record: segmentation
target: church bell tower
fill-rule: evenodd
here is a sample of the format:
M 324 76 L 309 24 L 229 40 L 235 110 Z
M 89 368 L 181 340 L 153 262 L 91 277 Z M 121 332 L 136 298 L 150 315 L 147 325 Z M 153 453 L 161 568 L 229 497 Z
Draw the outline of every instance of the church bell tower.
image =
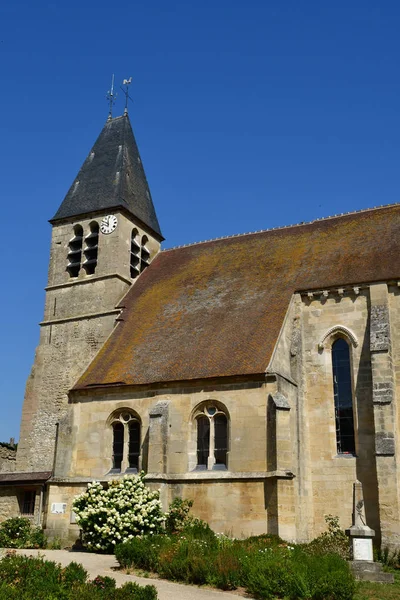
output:
M 27 382 L 17 456 L 17 471 L 45 471 L 52 470 L 58 426 L 66 418 L 68 403 L 68 392 L 99 350 L 113 329 L 120 310 L 116 308 L 120 300 L 158 252 L 163 239 L 140 156 L 126 109 L 124 115 L 116 118 L 109 118 L 54 217 L 50 220 L 52 231 L 48 284 L 46 290 L 45 310 L 33 367 Z

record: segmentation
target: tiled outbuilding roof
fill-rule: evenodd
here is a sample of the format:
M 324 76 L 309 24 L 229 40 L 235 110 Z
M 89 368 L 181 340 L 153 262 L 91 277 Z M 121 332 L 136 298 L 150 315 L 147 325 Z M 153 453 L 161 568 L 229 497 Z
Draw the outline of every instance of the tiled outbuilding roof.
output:
M 143 167 L 128 115 L 124 115 L 107 121 L 92 149 L 85 161 L 61 205 L 51 221 L 53 223 L 63 219 L 104 210 L 121 208 L 126 210 L 162 238 L 161 232 Z
M 13 485 L 19 483 L 29 484 L 38 483 L 44 483 L 48 481 L 52 474 L 51 470 L 44 472 L 18 472 L 0 473 L 0 485 Z
M 400 204 L 396 204 L 295 226 L 206 242 L 161 252 L 141 275 L 123 300 L 122 320 L 77 384 L 76 388 L 114 384 L 135 385 L 240 375 L 261 374 L 267 369 L 292 295 L 295 291 L 326 288 L 400 278 Z

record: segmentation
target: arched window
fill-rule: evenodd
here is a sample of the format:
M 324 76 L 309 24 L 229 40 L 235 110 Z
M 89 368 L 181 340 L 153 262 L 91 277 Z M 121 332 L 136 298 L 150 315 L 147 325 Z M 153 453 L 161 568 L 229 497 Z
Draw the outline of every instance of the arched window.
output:
M 112 415 L 109 421 L 111 425 L 113 433 L 112 460 L 112 470 L 118 472 L 124 471 L 133 473 L 140 471 L 141 449 L 141 424 L 139 418 L 133 412 L 128 409 L 124 409 L 118 411 Z
M 137 229 L 133 229 L 131 236 L 130 259 L 130 272 L 131 278 L 136 278 L 150 263 L 150 252 L 147 246 L 148 240 L 148 236 L 142 236 L 141 240 L 139 233 Z
M 337 450 L 338 454 L 355 454 L 355 438 L 351 370 L 350 353 L 349 346 L 343 338 L 339 338 L 332 344 L 332 363 L 335 413 Z
M 137 229 L 133 229 L 131 235 L 130 261 L 130 272 L 131 278 L 136 278 L 140 273 L 140 244 L 138 240 L 138 233 Z
M 210 446 L 210 422 L 209 418 L 203 415 L 199 415 L 197 418 L 197 466 L 203 466 L 203 465 L 207 468 Z
M 83 236 L 83 229 L 81 225 L 76 225 L 74 228 L 74 237 L 70 241 L 68 246 L 69 250 L 68 255 L 68 261 L 67 270 L 71 278 L 72 277 L 78 277 L 81 265 L 82 252 Z
M 119 471 L 121 470 L 122 460 L 123 460 L 124 438 L 124 425 L 120 422 L 114 422 L 113 425 L 113 464 L 112 468 Z
M 228 440 L 228 420 L 226 415 L 215 404 L 209 404 L 198 411 L 195 417 L 197 428 L 197 469 L 220 469 L 225 470 L 227 466 Z
M 139 471 L 140 442 L 140 423 L 135 420 L 131 420 L 128 425 L 129 433 L 129 439 L 128 462 L 128 468 L 129 470 L 133 469 Z
M 83 266 L 87 274 L 94 274 L 97 266 L 98 250 L 99 230 L 99 226 L 97 222 L 92 222 L 90 225 L 90 233 L 85 239 L 85 247 L 84 252 L 85 260 Z

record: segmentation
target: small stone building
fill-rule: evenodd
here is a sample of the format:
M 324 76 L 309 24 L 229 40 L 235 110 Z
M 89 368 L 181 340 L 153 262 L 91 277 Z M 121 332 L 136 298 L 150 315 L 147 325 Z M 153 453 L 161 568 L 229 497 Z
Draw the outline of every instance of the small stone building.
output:
M 193 512 L 218 531 L 240 536 L 269 532 L 293 541 L 307 541 L 325 529 L 324 514 L 338 515 L 343 528 L 352 524 L 352 483 L 358 479 L 363 485 L 368 523 L 386 545 L 400 544 L 399 504 L 400 498 L 399 426 L 400 364 L 400 204 L 386 206 L 297 225 L 208 241 L 161 251 L 163 238 L 127 113 L 108 120 L 54 217 L 45 308 L 34 365 L 27 383 L 15 473 L 0 475 L 0 516 L 29 512 L 52 535 L 75 539 L 79 534 L 70 503 L 93 479 L 103 481 L 144 470 L 148 486 L 160 490 L 165 508 L 175 496 L 194 499 Z

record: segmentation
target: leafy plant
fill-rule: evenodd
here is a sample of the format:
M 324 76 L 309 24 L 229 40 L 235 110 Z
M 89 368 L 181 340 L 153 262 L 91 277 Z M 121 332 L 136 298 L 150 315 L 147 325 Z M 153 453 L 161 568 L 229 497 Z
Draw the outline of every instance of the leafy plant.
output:
M 8 548 L 46 548 L 47 540 L 42 529 L 38 527 L 32 527 L 30 520 L 23 517 L 15 517 L 3 521 L 0 525 L 0 546 Z
M 170 533 L 174 533 L 180 531 L 194 519 L 189 514 L 190 510 L 193 505 L 193 501 L 179 498 L 175 498 L 171 503 L 168 511 L 166 514 L 166 521 L 165 523 L 166 531 Z
M 135 583 L 128 583 L 117 589 L 114 578 L 97 576 L 93 581 L 87 581 L 87 573 L 82 566 L 74 562 L 63 568 L 57 563 L 45 560 L 41 557 L 35 558 L 16 554 L 15 550 L 10 552 L 0 562 L 0 600 L 76 600 L 77 597 L 81 600 L 157 600 L 157 593 L 154 586 L 140 586 Z
M 106 489 L 98 482 L 88 483 L 88 489 L 74 499 L 72 507 L 77 516 L 77 522 L 83 531 L 83 540 L 88 549 L 94 551 L 113 551 L 116 544 L 120 542 L 125 542 L 139 535 L 152 535 L 160 531 L 165 520 L 162 510 L 158 492 L 152 492 L 144 484 L 144 472 L 134 478 L 126 476 L 121 479 L 111 481 Z
M 304 546 L 307 553 L 312 554 L 321 555 L 329 553 L 334 553 L 346 560 L 350 560 L 350 548 L 349 539 L 345 533 L 340 527 L 338 516 L 326 515 L 325 520 L 328 527 L 327 531 L 323 533 L 308 544 Z

